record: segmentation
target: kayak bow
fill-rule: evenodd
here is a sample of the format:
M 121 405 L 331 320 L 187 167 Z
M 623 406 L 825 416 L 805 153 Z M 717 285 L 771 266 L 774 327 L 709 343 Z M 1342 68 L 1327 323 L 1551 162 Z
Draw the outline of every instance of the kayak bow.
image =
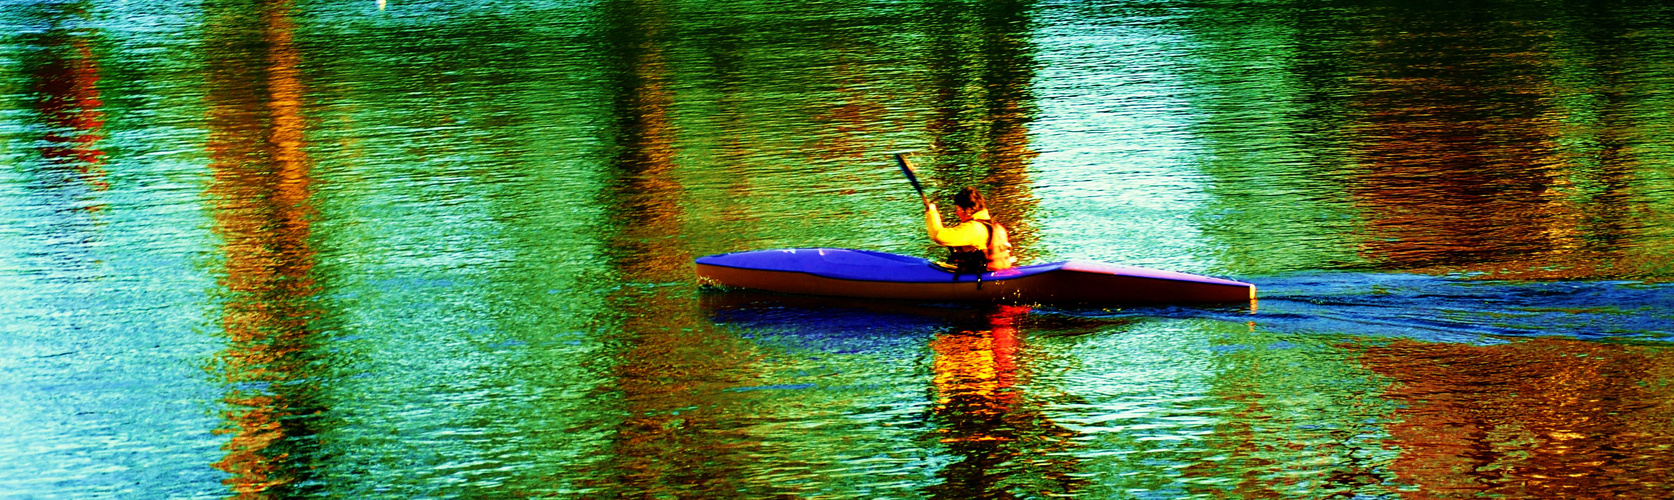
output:
M 750 251 L 706 256 L 696 259 L 696 273 L 704 284 L 796 294 L 899 300 L 1040 304 L 1115 304 L 1241 302 L 1256 299 L 1254 284 L 1170 271 L 1084 261 L 1068 261 L 1026 266 L 986 273 L 955 275 L 926 259 L 872 251 L 829 248 L 799 248 Z

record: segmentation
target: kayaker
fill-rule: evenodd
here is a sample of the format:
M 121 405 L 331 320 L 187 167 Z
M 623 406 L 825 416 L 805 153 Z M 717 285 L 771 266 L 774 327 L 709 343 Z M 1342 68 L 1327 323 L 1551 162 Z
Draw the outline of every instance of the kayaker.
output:
M 1015 260 L 1010 254 L 1010 246 L 1004 226 L 992 220 L 981 194 L 973 187 L 966 186 L 954 196 L 956 215 L 961 223 L 945 228 L 935 204 L 925 199 L 927 229 L 932 242 L 949 248 L 950 254 L 947 265 L 957 274 L 985 272 L 1011 268 Z

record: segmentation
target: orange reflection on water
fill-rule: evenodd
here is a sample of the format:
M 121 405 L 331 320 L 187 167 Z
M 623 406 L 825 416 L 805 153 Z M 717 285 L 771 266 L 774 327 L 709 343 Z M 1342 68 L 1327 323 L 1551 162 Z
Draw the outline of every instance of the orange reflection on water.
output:
M 928 489 L 938 498 L 1009 496 L 1014 489 L 1036 493 L 1070 494 L 1084 486 L 1086 481 L 1076 476 L 1080 471 L 1079 461 L 1066 454 L 1077 434 L 1052 422 L 1035 403 L 1026 401 L 1022 391 L 1024 370 L 1019 365 L 1019 356 L 1025 347 L 1019 325 L 1031 309 L 1023 306 L 1001 306 L 987 317 L 988 323 L 982 330 L 957 330 L 940 334 L 929 343 L 934 353 L 932 382 L 936 393 L 935 420 L 939 425 L 935 436 L 960 460 L 937 471 L 943 482 Z
M 939 334 L 929 345 L 936 354 L 933 364 L 933 382 L 938 394 L 937 409 L 941 411 L 957 411 L 966 416 L 992 417 L 1006 414 L 1017 399 L 1013 388 L 1017 382 L 1016 356 L 1018 347 L 1016 323 L 1019 317 L 1028 313 L 1029 308 L 1021 306 L 1004 306 L 990 317 L 989 330 Z M 982 433 L 980 428 L 978 434 L 943 438 L 943 442 L 966 440 L 1002 440 L 1008 438 Z
M 1507 495 L 1540 498 L 1588 498 L 1617 496 L 1615 488 L 1634 488 L 1631 492 L 1670 491 L 1674 454 L 1674 363 L 1661 348 L 1604 344 L 1558 339 L 1538 339 L 1492 346 L 1426 343 L 1404 339 L 1366 350 L 1361 359 L 1366 367 L 1393 380 L 1384 396 L 1407 404 L 1394 415 L 1398 423 L 1387 425 L 1391 445 L 1401 449 L 1400 457 L 1388 467 L 1404 482 L 1418 487 L 1408 498 L 1451 498 Z
M 1530 42 L 1522 38 L 1505 39 L 1505 33 L 1456 31 L 1452 26 L 1378 26 L 1380 43 L 1368 46 L 1362 78 L 1374 91 L 1356 93 L 1355 108 L 1361 115 L 1349 131 L 1358 178 L 1348 188 L 1368 218 L 1360 254 L 1381 266 L 1435 273 L 1467 272 L 1508 279 L 1570 279 L 1630 275 L 1647 266 L 1624 260 L 1623 250 L 1636 239 L 1639 223 L 1626 211 L 1598 210 L 1601 204 L 1576 186 L 1577 182 L 1607 186 L 1634 186 L 1634 168 L 1624 168 L 1625 158 L 1589 158 L 1616 163 L 1602 168 L 1584 168 L 1566 137 L 1575 127 L 1565 122 L 1570 111 L 1559 106 L 1560 88 L 1536 68 L 1561 67 L 1553 46 L 1533 45 L 1515 52 L 1506 49 Z M 1434 59 L 1413 65 L 1412 54 L 1437 52 Z
M 670 71 L 662 48 L 667 12 L 659 2 L 611 2 L 603 6 L 612 24 L 607 33 L 618 52 L 604 55 L 615 63 L 609 71 L 613 95 L 614 136 L 620 141 L 609 166 L 616 177 L 605 200 L 617 231 L 609 242 L 615 267 L 624 272 L 624 280 L 638 282 L 668 282 L 688 277 L 692 257 L 683 245 L 670 241 L 684 231 L 683 187 L 674 174 L 675 128 L 669 115 L 674 99 L 670 86 Z
M 728 413 L 740 396 L 723 388 L 752 385 L 746 380 L 729 379 L 727 374 L 749 364 L 736 347 L 740 340 L 709 325 L 697 324 L 692 302 L 675 289 L 624 286 L 609 294 L 617 350 L 608 361 L 613 383 L 600 389 L 621 396 L 616 405 L 625 416 L 615 428 L 600 474 L 582 481 L 602 498 L 710 498 L 734 496 L 745 490 L 750 465 L 746 450 L 750 443 Z M 684 231 L 684 188 L 674 169 L 676 130 L 669 113 L 674 100 L 665 53 L 668 8 L 660 2 L 624 0 L 601 4 L 601 14 L 607 19 L 608 75 L 613 93 L 611 134 L 618 142 L 606 170 L 615 178 L 601 197 L 613 224 L 603 236 L 612 267 L 619 282 L 640 284 L 679 281 L 690 277 L 692 254 L 680 238 Z
M 307 431 L 298 416 L 318 412 L 311 408 L 312 387 L 301 382 L 313 339 L 307 324 L 321 313 L 311 300 L 317 288 L 311 276 L 316 254 L 308 242 L 311 213 L 309 182 L 310 161 L 304 150 L 304 121 L 301 113 L 302 85 L 298 68 L 300 56 L 292 40 L 293 23 L 288 16 L 291 3 L 283 1 L 258 7 L 254 18 L 247 12 L 225 12 L 217 21 L 227 26 L 219 40 L 212 37 L 208 93 L 210 137 L 207 143 L 211 159 L 212 181 L 206 193 L 214 202 L 215 231 L 224 238 L 227 298 L 221 323 L 229 344 L 218 356 L 229 391 L 225 397 L 228 441 L 223 447 L 227 455 L 213 466 L 232 475 L 224 481 L 239 498 L 280 497 L 299 477 L 293 440 Z M 244 40 L 250 34 L 260 34 L 260 40 Z
M 669 288 L 644 292 L 632 290 L 612 295 L 613 305 L 623 311 L 649 311 L 625 314 L 615 326 L 623 345 L 610 361 L 612 384 L 598 389 L 620 396 L 612 406 L 624 416 L 614 428 L 610 445 L 597 473 L 584 475 L 583 485 L 600 490 L 599 498 L 726 498 L 750 488 L 760 492 L 765 486 L 751 481 L 759 437 L 749 435 L 739 411 L 748 395 L 725 389 L 756 385 L 747 369 L 753 361 L 739 338 L 710 325 L 695 323 L 689 310 L 694 304 Z M 796 485 L 764 485 L 794 492 Z

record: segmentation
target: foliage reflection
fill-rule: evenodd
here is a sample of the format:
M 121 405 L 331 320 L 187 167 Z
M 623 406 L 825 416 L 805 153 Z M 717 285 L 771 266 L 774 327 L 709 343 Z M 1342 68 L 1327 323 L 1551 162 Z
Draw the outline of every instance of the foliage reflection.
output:
M 309 324 L 321 314 L 312 297 L 318 292 L 312 273 L 317 258 L 309 241 L 312 218 L 310 159 L 304 149 L 303 86 L 298 66 L 301 57 L 292 40 L 291 2 L 282 0 L 252 5 L 223 5 L 210 32 L 208 143 L 213 180 L 206 193 L 214 206 L 215 231 L 223 238 L 226 296 L 221 324 L 228 347 L 217 356 L 228 391 L 225 396 L 226 456 L 213 466 L 232 475 L 225 481 L 238 498 L 285 498 L 304 494 L 311 449 L 318 448 L 316 418 L 323 409 L 311 364 L 320 340 Z

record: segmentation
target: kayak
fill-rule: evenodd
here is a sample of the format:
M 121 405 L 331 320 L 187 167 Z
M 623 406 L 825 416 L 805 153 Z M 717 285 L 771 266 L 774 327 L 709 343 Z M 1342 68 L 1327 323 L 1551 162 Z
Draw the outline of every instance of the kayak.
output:
M 705 256 L 695 260 L 696 272 L 701 283 L 707 285 L 805 295 L 940 302 L 983 302 L 1017 304 L 1134 304 L 1235 302 L 1254 301 L 1257 295 L 1253 284 L 1185 273 L 1086 261 L 1067 261 L 1025 266 L 993 272 L 956 274 L 927 259 L 873 251 L 832 248 L 797 248 L 749 251 Z

